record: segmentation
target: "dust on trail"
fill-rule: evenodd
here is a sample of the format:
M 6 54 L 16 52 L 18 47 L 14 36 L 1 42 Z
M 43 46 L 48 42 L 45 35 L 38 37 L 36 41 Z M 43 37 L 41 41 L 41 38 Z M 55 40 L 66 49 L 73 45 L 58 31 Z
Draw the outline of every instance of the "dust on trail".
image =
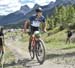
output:
M 12 52 L 14 54 L 15 57 L 15 60 L 17 64 L 24 66 L 22 68 L 75 68 L 74 66 L 68 64 L 61 64 L 61 62 L 59 62 L 59 59 L 62 59 L 62 60 L 60 60 L 60 61 L 62 61 L 63 59 L 62 59 L 63 56 L 62 55 L 61 56 L 59 54 L 57 54 L 58 53 L 57 50 L 54 51 L 49 51 L 47 50 L 47 56 L 46 56 L 46 59 L 45 61 L 44 64 L 41 65 L 39 64 L 36 59 L 32 60 L 32 61 L 30 60 L 30 56 L 29 56 L 28 50 L 23 49 L 24 47 L 22 47 L 22 45 L 27 45 L 25 47 L 27 49 L 28 46 L 27 47 L 28 43 L 27 42 L 23 44 L 23 43 L 21 44 L 20 41 L 14 41 L 14 40 L 6 40 L 6 45 Z M 60 54 L 60 50 L 58 50 Z M 54 59 L 53 57 L 55 57 Z M 17 66 L 16 68 L 18 68 Z M 54 53 L 54 54 L 51 53 Z M 53 55 L 51 56 L 51 55 Z M 61 52 L 62 53 L 62 52 Z M 50 55 L 50 56 L 49 55 Z M 60 57 L 61 57 L 61 58 Z M 52 59 L 51 58 L 52 58 Z M 18 65 L 17 65 L 18 66 Z M 13 68 L 13 67 L 12 67 Z

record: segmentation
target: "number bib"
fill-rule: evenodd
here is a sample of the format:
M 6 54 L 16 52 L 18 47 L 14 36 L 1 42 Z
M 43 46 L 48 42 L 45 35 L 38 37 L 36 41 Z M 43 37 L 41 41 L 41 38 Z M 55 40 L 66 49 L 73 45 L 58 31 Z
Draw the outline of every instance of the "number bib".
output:
M 39 27 L 40 26 L 40 22 L 38 21 L 33 21 L 31 25 L 35 27 Z

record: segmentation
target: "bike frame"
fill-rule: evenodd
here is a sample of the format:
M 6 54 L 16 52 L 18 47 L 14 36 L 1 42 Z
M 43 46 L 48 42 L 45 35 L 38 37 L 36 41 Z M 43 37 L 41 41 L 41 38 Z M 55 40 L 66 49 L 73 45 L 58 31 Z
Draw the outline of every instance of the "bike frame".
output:
M 36 40 L 37 42 L 39 39 L 38 37 L 37 39 L 34 33 L 31 37 L 31 43 L 34 48 L 36 44 Z

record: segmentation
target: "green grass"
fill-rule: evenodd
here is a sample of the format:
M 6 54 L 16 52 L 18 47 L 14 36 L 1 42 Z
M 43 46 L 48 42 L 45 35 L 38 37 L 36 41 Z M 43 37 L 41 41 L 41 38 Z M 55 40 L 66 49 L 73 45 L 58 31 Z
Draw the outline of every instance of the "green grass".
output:
M 13 54 L 9 48 L 5 47 L 4 59 L 5 64 L 6 63 L 10 63 L 15 60 L 15 58 Z
M 46 47 L 46 48 L 50 50 L 51 49 L 61 49 L 66 50 L 73 49 L 75 48 L 75 44 L 74 43 L 66 44 L 65 40 L 66 42 L 66 30 L 64 30 L 57 33 L 53 34 L 49 36 L 48 37 L 47 33 L 42 34 L 41 36 L 45 43 Z M 17 31 L 17 38 L 20 37 L 21 37 L 19 40 L 18 42 L 17 40 L 17 44 L 19 45 L 15 45 L 13 46 L 22 47 L 21 49 L 25 51 L 26 50 L 27 52 L 27 49 L 29 37 L 28 35 L 19 31 Z M 13 54 L 10 49 L 6 48 L 5 59 L 5 63 L 10 63 L 15 60 L 15 58 Z M 23 68 L 21 65 L 19 66 L 5 67 L 6 68 Z M 9 37 L 11 34 L 12 33 L 7 33 L 6 37 Z M 16 33 L 12 34 L 15 35 L 15 34 Z M 15 42 L 15 44 L 16 44 L 16 43 Z M 69 52 L 70 52 L 70 51 L 69 50 Z M 75 51 L 75 50 L 74 50 L 74 51 Z
M 43 39 L 45 43 L 47 48 L 59 48 L 59 49 L 63 48 L 67 48 L 74 47 L 75 45 L 74 43 L 66 44 L 66 30 L 62 30 L 64 31 L 61 31 L 57 33 L 50 36 L 48 36 L 45 34 L 44 33 Z
M 41 36 L 45 43 L 47 48 L 60 48 L 58 49 L 63 48 L 67 48 L 74 47 L 75 44 L 71 43 L 70 44 L 66 44 L 66 30 L 64 30 L 59 32 L 58 32 L 49 36 L 48 37 L 47 33 L 42 34 Z M 19 31 L 17 31 L 17 37 L 21 37 L 20 36 L 22 37 L 18 40 L 21 41 L 23 43 L 24 43 L 28 42 L 29 38 L 29 35 L 25 33 L 23 33 Z M 7 36 L 11 35 L 11 33 L 8 33 Z M 12 34 L 15 35 L 15 34 L 16 33 Z M 50 31 L 49 30 L 49 32 L 50 32 Z
M 75 44 L 74 43 L 66 44 L 66 30 L 64 30 L 59 32 L 58 32 L 49 36 L 48 37 L 47 33 L 41 34 L 41 36 L 45 43 L 47 48 L 53 49 L 57 48 L 56 49 L 66 48 L 70 48 L 69 49 L 73 47 L 75 47 Z M 18 41 L 22 41 L 20 42 L 24 43 L 28 42 L 29 38 L 29 35 L 24 33 L 19 32 L 18 34 L 17 32 L 18 36 L 22 35 L 22 38 Z

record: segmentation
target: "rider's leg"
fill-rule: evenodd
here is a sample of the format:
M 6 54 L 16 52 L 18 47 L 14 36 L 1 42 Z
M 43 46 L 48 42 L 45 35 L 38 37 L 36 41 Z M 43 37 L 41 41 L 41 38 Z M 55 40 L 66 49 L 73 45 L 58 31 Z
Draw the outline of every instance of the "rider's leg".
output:
M 29 46 L 28 47 L 30 53 L 31 50 L 31 37 L 30 35 L 29 42 Z
M 30 32 L 31 30 L 29 41 L 29 45 L 28 49 L 29 47 L 29 53 L 31 50 L 31 44 L 32 34 L 33 36 L 34 32 L 40 30 L 38 29 L 40 28 L 36 27 L 31 26 L 30 28 L 31 28 Z
M 31 42 L 32 34 L 34 33 L 34 29 L 31 25 L 30 30 L 30 35 L 29 42 L 29 46 L 28 47 L 30 53 L 31 50 Z

